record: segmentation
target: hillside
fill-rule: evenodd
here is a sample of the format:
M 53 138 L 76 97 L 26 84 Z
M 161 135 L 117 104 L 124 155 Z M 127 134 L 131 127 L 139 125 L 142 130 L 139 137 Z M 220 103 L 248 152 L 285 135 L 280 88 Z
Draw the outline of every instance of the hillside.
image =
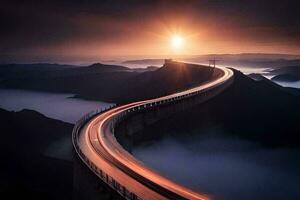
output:
M 40 91 L 72 93 L 81 98 L 97 100 L 116 103 L 121 103 L 148 98 L 152 98 L 182 90 L 208 80 L 212 75 L 211 68 L 175 63 L 171 64 L 169 63 L 158 69 L 149 68 L 148 70 L 143 72 L 131 70 L 125 67 L 99 64 L 95 64 L 88 67 L 83 67 L 43 72 L 32 71 L 26 74 L 21 71 L 14 73 L 4 73 L 0 79 L 2 79 L 0 87 L 4 88 L 27 89 Z
M 18 112 L 10 112 L 0 109 L 1 133 L 1 158 L 4 159 L 0 167 L 0 174 L 1 178 L 0 183 L 0 191 L 1 195 L 8 196 L 12 199 L 19 198 L 21 193 L 23 198 L 38 199 L 71 199 L 72 194 L 73 167 L 71 162 L 45 156 L 44 153 L 50 144 L 64 137 L 70 137 L 73 125 L 56 120 L 50 119 L 35 111 L 25 110 Z
M 204 66 L 200 67 L 199 66 L 189 65 L 174 62 L 172 63 L 164 64 L 162 67 L 154 71 L 145 72 L 134 77 L 125 84 L 120 88 L 119 93 L 120 94 L 119 98 L 124 100 L 126 102 L 139 100 L 153 98 L 176 92 L 177 91 L 181 91 L 194 86 L 198 85 L 215 77 L 219 76 L 218 72 L 215 72 L 210 68 Z
M 255 81 L 239 72 L 234 69 L 235 77 L 234 84 L 224 92 L 206 103 L 196 106 L 191 109 L 177 114 L 172 117 L 163 120 L 143 130 L 143 134 L 148 134 L 152 133 L 153 139 L 162 135 L 169 134 L 173 137 L 185 137 L 194 134 L 205 134 L 207 130 L 213 127 L 217 127 L 222 130 L 223 134 L 228 136 L 252 140 L 268 146 L 279 146 L 300 147 L 300 139 L 299 135 L 300 129 L 299 125 L 300 117 L 300 99 L 294 95 L 289 91 L 282 89 L 282 87 L 267 80 Z M 140 144 L 143 141 L 135 141 L 136 144 Z

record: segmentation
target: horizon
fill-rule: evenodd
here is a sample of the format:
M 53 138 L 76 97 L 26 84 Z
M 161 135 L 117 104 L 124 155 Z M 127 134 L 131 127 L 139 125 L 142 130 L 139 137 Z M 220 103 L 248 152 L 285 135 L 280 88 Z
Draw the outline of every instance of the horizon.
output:
M 152 60 L 169 59 L 167 58 L 178 59 L 176 58 L 183 59 L 191 59 L 203 56 L 247 56 L 245 55 L 252 56 L 262 56 L 266 59 L 271 60 L 289 60 L 300 59 L 300 54 L 277 53 L 263 52 L 259 53 L 253 52 L 243 52 L 239 53 L 222 53 L 218 54 L 214 53 L 208 54 L 183 55 L 170 56 L 170 55 L 153 56 L 139 55 L 121 56 L 99 57 L 82 58 L 74 56 L 67 56 L 65 57 L 59 56 L 52 58 L 36 57 L 38 58 L 29 58 L 21 60 L 15 59 L 10 59 L 9 57 L 5 57 L 5 59 L 0 60 L 0 65 L 11 64 L 56 64 L 65 65 L 63 64 L 70 65 L 83 65 L 97 63 L 116 63 L 121 64 L 127 61 Z M 266 56 L 270 56 L 275 58 L 266 58 Z

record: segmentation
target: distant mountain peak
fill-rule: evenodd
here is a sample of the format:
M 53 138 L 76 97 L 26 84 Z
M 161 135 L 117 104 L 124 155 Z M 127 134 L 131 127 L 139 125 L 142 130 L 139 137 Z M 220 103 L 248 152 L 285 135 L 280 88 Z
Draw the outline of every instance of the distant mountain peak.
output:
M 87 67 L 102 67 L 104 65 L 101 63 L 95 63 L 93 64 L 92 64 L 89 66 Z
M 113 70 L 111 71 L 120 70 L 128 70 L 128 68 L 123 66 L 117 65 L 112 65 L 100 63 L 94 63 L 94 64 L 87 66 L 90 68 L 102 70 L 108 71 Z

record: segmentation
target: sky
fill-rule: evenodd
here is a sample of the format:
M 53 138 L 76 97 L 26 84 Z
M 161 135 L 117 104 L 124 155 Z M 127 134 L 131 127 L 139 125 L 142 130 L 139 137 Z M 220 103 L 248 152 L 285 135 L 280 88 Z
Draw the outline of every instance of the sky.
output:
M 89 1 L 71 0 L 41 0 L 37 1 L 31 0 L 24 1 L 2 0 L 0 8 L 0 62 L 10 61 L 35 60 L 53 61 L 79 59 L 85 60 L 94 59 L 112 59 L 118 57 L 164 57 L 170 55 L 194 55 L 216 53 L 275 53 L 300 54 L 300 13 L 297 1 L 257 0 L 240 1 L 186 0 L 128 0 L 113 0 L 107 1 L 93 0 Z M 176 48 L 169 43 L 175 35 L 180 36 L 184 42 L 180 48 Z

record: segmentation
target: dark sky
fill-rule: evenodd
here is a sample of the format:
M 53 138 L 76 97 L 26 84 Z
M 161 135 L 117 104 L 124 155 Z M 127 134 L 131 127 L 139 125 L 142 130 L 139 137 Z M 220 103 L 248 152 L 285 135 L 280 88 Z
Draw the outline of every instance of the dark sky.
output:
M 300 20 L 299 3 L 295 1 L 272 1 L 254 0 L 242 1 L 176 0 L 149 1 L 139 0 L 86 1 L 72 0 L 67 1 L 59 0 L 42 0 L 37 1 L 29 0 L 23 1 L 3 0 L 0 7 L 0 22 L 1 26 L 0 39 L 0 59 L 45 59 L 54 60 L 78 58 L 87 59 L 98 57 L 107 58 L 118 56 L 161 56 L 171 54 L 169 42 L 173 34 L 180 34 L 185 40 L 185 46 L 180 53 L 190 55 L 210 53 L 225 53 L 260 52 L 300 54 Z

